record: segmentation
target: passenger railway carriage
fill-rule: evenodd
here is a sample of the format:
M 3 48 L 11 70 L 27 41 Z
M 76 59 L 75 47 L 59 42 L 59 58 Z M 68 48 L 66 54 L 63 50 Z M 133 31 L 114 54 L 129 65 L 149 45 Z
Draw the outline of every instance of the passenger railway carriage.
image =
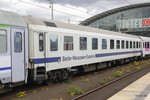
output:
M 31 17 L 25 16 L 27 17 L 22 17 L 14 13 L 5 11 L 0 11 L 0 72 L 0 82 L 2 87 L 11 87 L 16 85 L 19 83 L 24 84 L 30 82 L 41 82 L 47 80 L 56 81 L 62 79 L 67 79 L 69 75 L 79 72 L 84 72 L 92 69 L 93 70 L 101 68 L 100 64 L 106 64 L 107 67 L 114 64 L 127 62 L 135 59 L 136 58 L 141 58 L 150 55 L 150 38 L 137 36 L 115 32 L 114 32 L 75 25 L 67 24 L 59 22 L 53 22 L 46 19 L 42 19 Z M 94 64 L 96 66 L 90 66 Z

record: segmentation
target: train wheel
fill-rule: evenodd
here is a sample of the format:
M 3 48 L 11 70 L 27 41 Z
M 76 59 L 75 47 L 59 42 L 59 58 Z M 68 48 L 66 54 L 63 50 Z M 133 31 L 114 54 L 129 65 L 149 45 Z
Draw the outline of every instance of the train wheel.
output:
M 68 79 L 69 73 L 69 71 L 67 70 L 62 70 L 62 80 L 64 80 Z

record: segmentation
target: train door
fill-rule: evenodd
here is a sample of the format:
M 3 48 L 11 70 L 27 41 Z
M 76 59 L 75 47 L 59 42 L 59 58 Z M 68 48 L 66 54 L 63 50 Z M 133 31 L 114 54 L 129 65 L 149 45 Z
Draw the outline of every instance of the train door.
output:
M 11 31 L 11 46 L 12 62 L 12 82 L 20 82 L 25 80 L 25 63 L 24 65 L 25 61 L 25 52 L 24 48 L 25 44 L 23 43 L 25 43 L 24 39 L 25 35 L 24 32 L 25 34 L 25 30 L 20 28 L 12 28 Z
M 37 64 L 39 65 L 35 65 L 34 80 L 39 81 L 45 80 L 46 78 L 46 64 L 47 60 L 46 55 L 46 32 L 34 32 L 38 34 L 35 34 L 35 37 L 38 37 L 34 40 L 38 39 L 37 40 L 39 44 L 38 43 L 38 46 L 36 41 L 35 48 L 37 48 L 37 46 L 40 48 L 38 49 L 37 50 L 37 51 L 35 55 L 36 58 L 40 58 L 37 60 Z
M 43 62 L 45 64 L 46 63 L 46 33 L 44 32 L 39 33 L 39 55 L 38 55 L 40 58 L 44 58 L 44 62 Z M 45 66 L 45 65 L 44 66 Z
M 141 44 L 141 49 L 142 53 L 141 51 L 142 55 L 141 53 L 142 57 L 145 57 L 145 48 L 144 50 L 145 46 L 144 43 L 145 43 L 142 39 Z

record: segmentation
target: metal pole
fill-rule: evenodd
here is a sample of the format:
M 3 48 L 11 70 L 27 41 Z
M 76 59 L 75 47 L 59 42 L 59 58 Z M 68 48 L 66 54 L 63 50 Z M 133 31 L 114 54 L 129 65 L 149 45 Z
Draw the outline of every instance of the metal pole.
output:
M 51 20 L 53 20 L 53 2 L 54 1 L 50 0 L 50 3 L 51 7 L 50 5 L 51 11 Z
M 117 19 L 116 24 L 118 27 L 118 32 L 120 32 L 120 28 L 121 26 L 120 21 L 122 21 L 118 19 L 120 18 L 118 15 Z
M 68 17 L 68 23 L 70 23 L 70 19 Z
M 118 19 L 117 24 L 118 22 L 118 32 L 120 32 L 121 23 L 121 19 L 120 21 L 118 17 L 117 21 Z
M 121 21 L 120 32 L 123 32 L 121 31 L 122 27 L 122 18 L 121 16 Z
M 120 33 L 121 24 L 121 20 L 119 21 L 118 19 L 118 25 L 119 25 L 118 30 Z

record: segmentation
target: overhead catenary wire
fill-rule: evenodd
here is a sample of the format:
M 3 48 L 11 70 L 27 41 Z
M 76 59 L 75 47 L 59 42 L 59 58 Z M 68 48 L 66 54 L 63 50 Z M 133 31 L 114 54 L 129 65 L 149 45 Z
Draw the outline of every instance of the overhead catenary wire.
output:
M 75 15 L 68 13 L 60 11 L 53 9 L 54 11 L 60 13 L 73 16 L 76 17 L 83 19 L 87 19 L 84 17 L 80 17 L 82 16 Z M 45 9 L 50 10 L 50 8 L 45 7 L 37 5 L 38 4 L 35 4 L 21 0 L 18 0 L 21 2 L 32 5 L 38 7 Z
M 78 9 L 71 7 L 59 4 L 61 6 L 71 9 L 84 13 L 88 14 L 93 16 L 93 14 L 91 14 L 88 12 L 82 11 Z
M 132 4 L 127 0 L 123 0 L 125 1 L 129 4 Z

